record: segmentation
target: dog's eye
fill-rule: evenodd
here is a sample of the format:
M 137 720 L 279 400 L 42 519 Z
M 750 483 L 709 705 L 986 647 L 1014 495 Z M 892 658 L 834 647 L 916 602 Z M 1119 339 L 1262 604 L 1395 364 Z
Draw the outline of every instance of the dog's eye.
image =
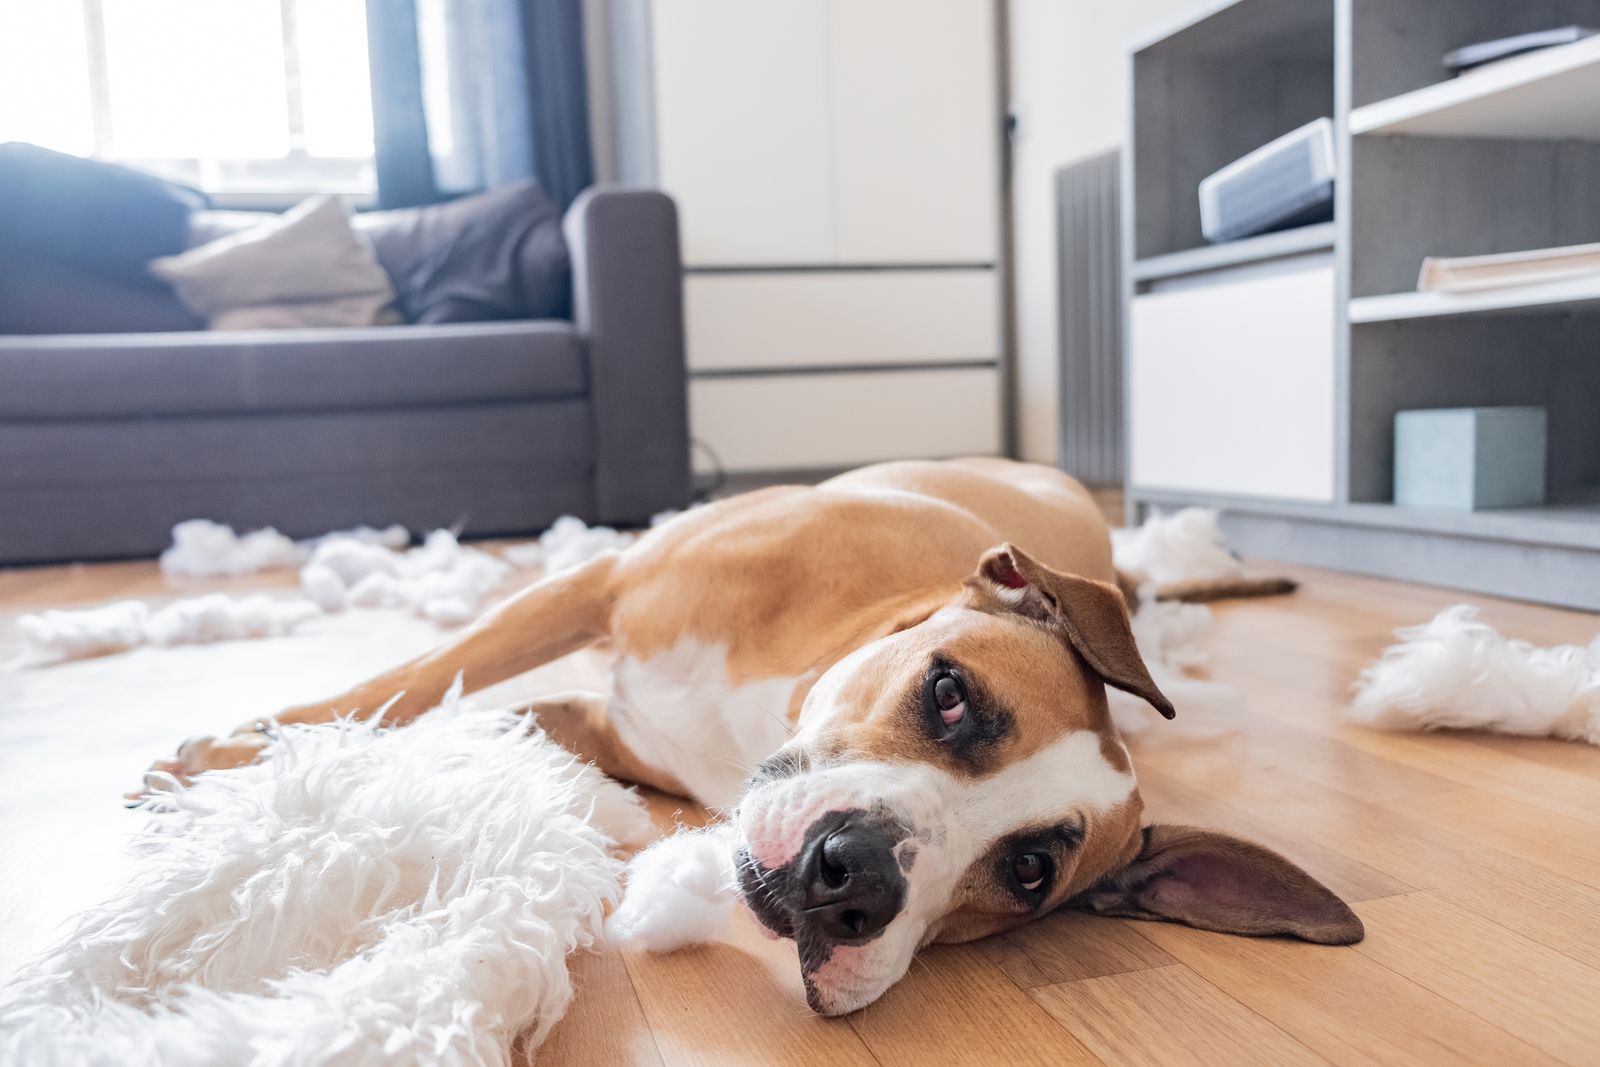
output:
M 1011 874 L 1021 888 L 1028 893 L 1035 893 L 1042 889 L 1049 878 L 1051 866 L 1051 859 L 1047 854 L 1035 852 L 1017 854 L 1011 861 Z
M 953 727 L 959 724 L 966 714 L 966 693 L 963 685 L 955 675 L 943 672 L 935 677 L 932 688 L 933 700 L 942 721 L 946 727 Z

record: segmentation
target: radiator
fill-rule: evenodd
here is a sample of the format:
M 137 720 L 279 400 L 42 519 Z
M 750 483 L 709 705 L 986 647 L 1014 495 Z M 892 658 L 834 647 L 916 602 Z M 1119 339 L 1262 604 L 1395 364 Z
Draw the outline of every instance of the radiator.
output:
M 1057 170 L 1056 179 L 1059 297 L 1060 437 L 1059 454 L 1061 468 L 1088 484 L 1121 485 L 1125 473 L 1122 344 L 1121 267 L 1119 207 L 1120 152 L 1115 151 Z

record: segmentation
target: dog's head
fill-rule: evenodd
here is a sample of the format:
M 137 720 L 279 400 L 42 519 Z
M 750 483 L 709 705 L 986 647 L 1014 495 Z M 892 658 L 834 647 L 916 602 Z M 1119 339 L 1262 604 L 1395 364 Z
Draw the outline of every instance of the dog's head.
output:
M 770 931 L 795 940 L 810 1005 L 821 1014 L 842 1014 L 869 1004 L 905 973 L 916 950 L 932 941 L 964 941 L 1009 929 L 1064 905 L 1110 914 L 1165 919 L 1241 934 L 1287 934 L 1330 944 L 1359 940 L 1361 922 L 1336 896 L 1282 857 L 1241 840 L 1184 827 L 1142 827 L 1139 797 L 1128 756 L 1108 713 L 1106 684 L 1136 695 L 1170 718 L 1174 712 L 1137 653 L 1122 595 L 1111 585 L 1051 571 L 1008 544 L 987 553 L 959 595 L 934 614 L 857 650 L 825 672 L 806 697 L 794 739 L 755 773 L 736 813 L 738 886 L 746 904 Z

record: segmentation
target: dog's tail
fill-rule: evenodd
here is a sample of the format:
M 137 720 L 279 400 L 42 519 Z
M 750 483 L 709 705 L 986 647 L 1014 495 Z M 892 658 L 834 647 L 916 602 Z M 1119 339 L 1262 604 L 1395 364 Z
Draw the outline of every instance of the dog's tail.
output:
M 1154 587 L 1154 600 L 1159 601 L 1175 601 L 1189 603 L 1208 603 L 1220 600 L 1285 595 L 1296 591 L 1298 584 L 1294 579 L 1279 576 L 1257 577 L 1240 575 L 1227 577 L 1168 583 Z M 1149 593 L 1149 586 L 1139 574 L 1118 570 L 1117 575 L 1118 583 L 1128 604 L 1130 612 L 1138 610 L 1141 590 Z

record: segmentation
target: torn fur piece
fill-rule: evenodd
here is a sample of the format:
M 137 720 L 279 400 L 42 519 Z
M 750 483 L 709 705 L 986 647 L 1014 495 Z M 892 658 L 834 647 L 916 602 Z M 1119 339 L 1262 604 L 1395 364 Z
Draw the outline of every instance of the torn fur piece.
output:
M 458 689 L 437 709 L 400 731 L 360 722 L 286 727 L 267 760 L 164 794 L 132 879 L 111 898 L 84 914 L 71 934 L 0 992 L 0 1063 L 77 1065 L 333 1064 L 504 1065 L 516 1040 L 535 1048 L 562 1016 L 573 994 L 566 958 L 598 941 L 606 908 L 615 902 L 622 865 L 611 847 L 648 840 L 653 827 L 634 795 L 513 718 L 460 706 Z
M 1429 623 L 1396 631 L 1400 641 L 1388 648 L 1358 678 L 1355 698 L 1346 715 L 1354 722 L 1390 730 L 1477 729 L 1523 736 L 1550 737 L 1600 744 L 1600 635 L 1589 645 L 1535 646 L 1525 641 L 1508 639 L 1480 619 L 1476 607 L 1460 603 L 1440 611 Z

